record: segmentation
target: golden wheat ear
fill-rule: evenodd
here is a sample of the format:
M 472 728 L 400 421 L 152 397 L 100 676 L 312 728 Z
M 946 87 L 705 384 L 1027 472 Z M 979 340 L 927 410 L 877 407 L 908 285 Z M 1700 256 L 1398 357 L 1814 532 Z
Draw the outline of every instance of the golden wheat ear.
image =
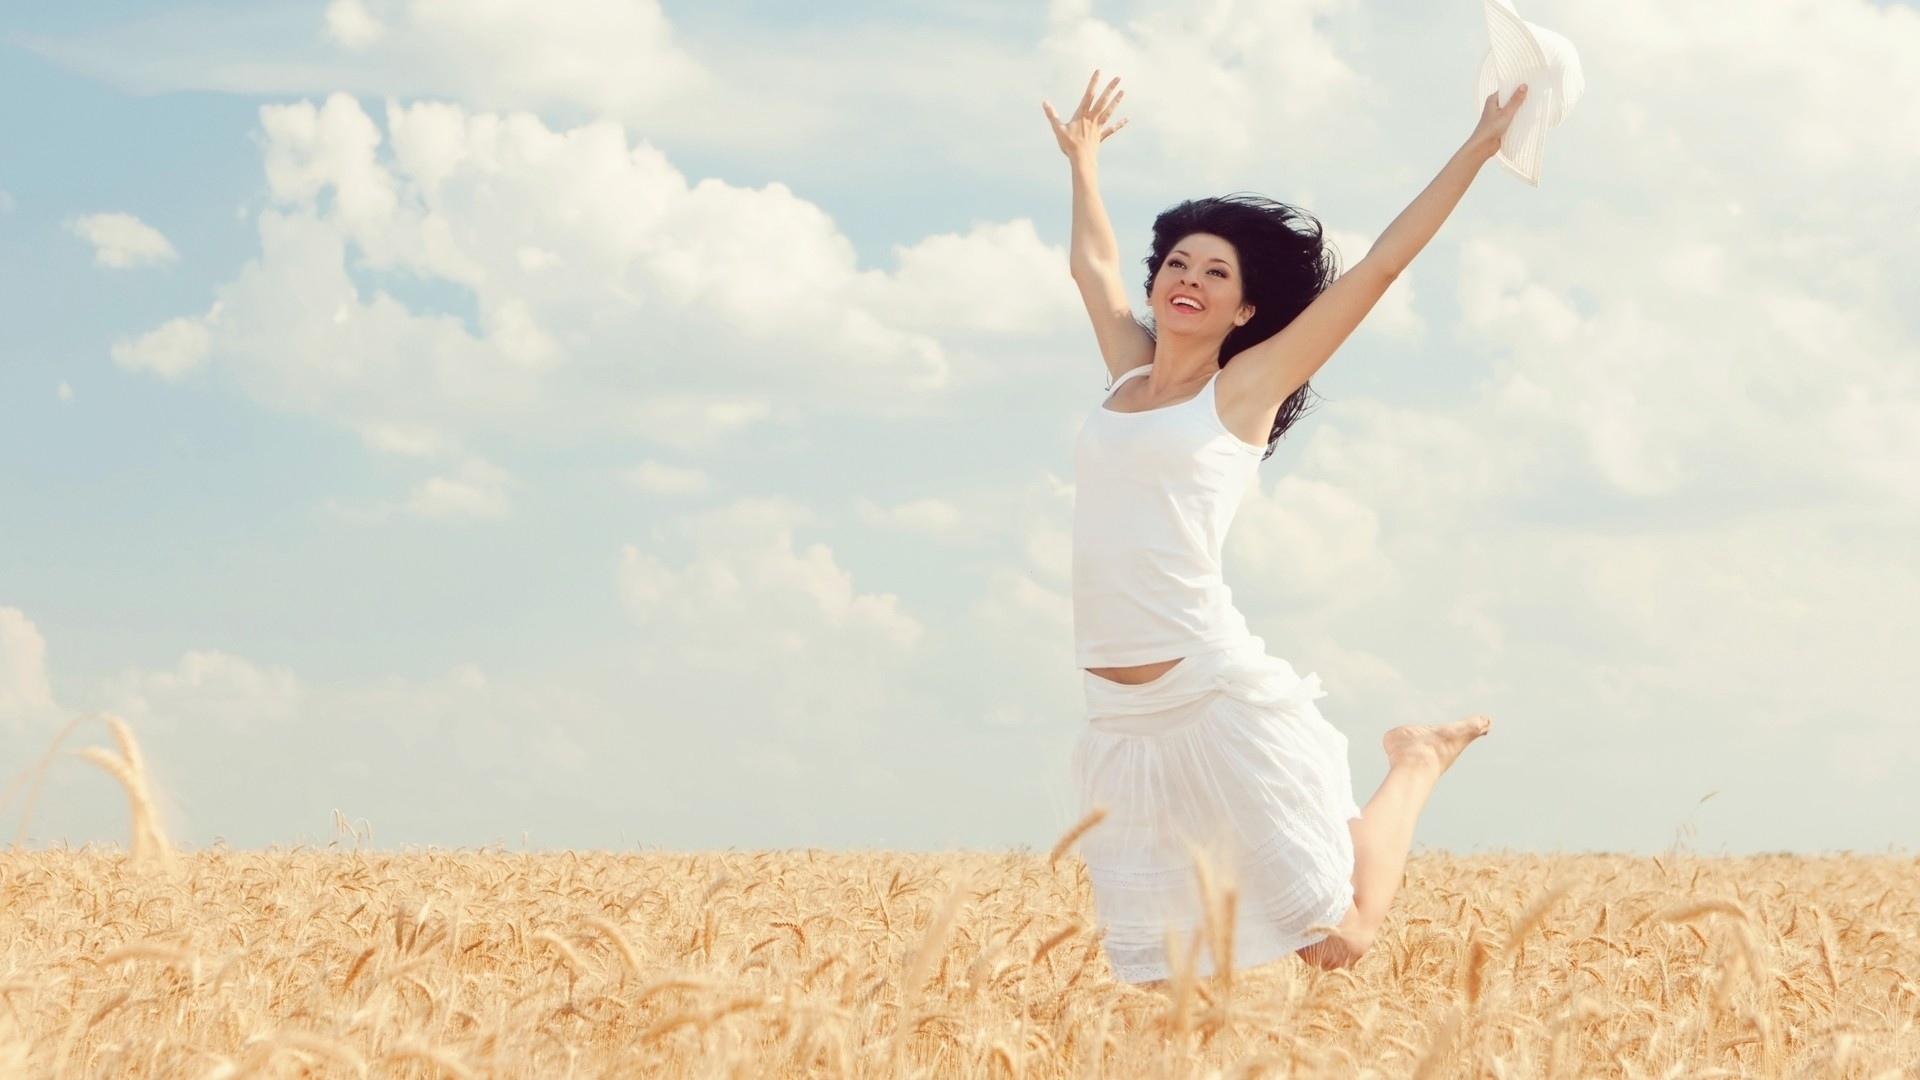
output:
M 78 752 L 78 756 L 97 765 L 114 777 L 126 791 L 130 808 L 130 856 L 134 862 L 156 862 L 170 866 L 176 860 L 176 852 L 166 836 L 155 805 L 144 760 L 131 730 L 123 720 L 110 714 L 101 714 L 120 750 L 119 756 L 102 747 L 90 747 Z
M 1055 866 L 1058 861 L 1078 840 L 1102 821 L 1108 814 L 1106 807 L 1096 807 L 1064 834 L 1056 843 L 1049 856 L 1049 867 Z

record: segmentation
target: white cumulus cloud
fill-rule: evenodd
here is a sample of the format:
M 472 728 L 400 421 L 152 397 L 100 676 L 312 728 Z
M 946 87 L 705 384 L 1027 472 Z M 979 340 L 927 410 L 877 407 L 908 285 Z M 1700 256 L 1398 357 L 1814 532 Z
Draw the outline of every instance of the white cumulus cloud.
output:
M 412 87 L 414 92 L 453 97 L 487 107 L 511 108 L 584 106 L 600 114 L 638 120 L 666 100 L 702 90 L 708 78 L 703 67 L 677 43 L 671 24 L 656 0 L 549 0 L 539 5 L 488 0 L 454 3 L 439 0 L 333 0 L 324 11 L 327 36 Z
M 103 692 L 105 708 L 141 727 L 171 732 L 187 726 L 213 727 L 230 733 L 286 724 L 298 713 L 303 691 L 293 672 L 285 666 L 261 666 L 219 650 L 188 651 L 173 668 L 160 670 L 128 669 L 109 682 Z
M 360 49 L 378 40 L 385 31 L 385 27 L 360 0 L 331 0 L 324 12 L 325 25 L 328 36 L 348 49 Z
M 116 268 L 125 268 L 175 261 L 179 257 L 172 244 L 156 229 L 131 214 L 114 212 L 80 216 L 68 222 L 68 230 L 94 246 L 96 265 Z
M 129 370 L 145 370 L 167 379 L 177 378 L 204 363 L 211 349 L 212 333 L 207 318 L 180 317 L 168 321 L 135 339 L 122 339 L 111 347 L 110 353 L 116 365 Z
M 961 522 L 961 511 L 951 503 L 941 499 L 929 497 L 910 501 L 887 509 L 864 499 L 858 501 L 856 507 L 859 518 L 866 524 L 935 536 L 950 535 Z
M 520 483 L 511 473 L 478 456 L 468 456 L 450 473 L 431 476 L 414 486 L 403 500 L 359 504 L 335 499 L 325 502 L 326 510 L 346 520 L 367 523 L 384 522 L 398 515 L 438 521 L 505 518 L 512 513 L 512 492 Z M 386 446 L 391 451 L 416 456 L 421 447 L 404 442 L 398 447 Z M 432 443 L 430 453 L 438 454 L 441 447 Z
M 654 543 L 625 545 L 618 553 L 614 577 L 616 593 L 633 620 L 634 636 L 623 678 L 637 690 L 636 714 L 646 719 L 647 755 L 683 762 L 669 781 L 697 804 L 723 791 L 762 805 L 773 799 L 807 817 L 858 804 L 861 791 L 898 790 L 901 760 L 882 750 L 932 707 L 911 685 L 928 629 L 895 594 L 865 587 L 832 546 L 803 537 L 821 524 L 814 514 L 785 499 L 750 498 L 665 521 Z M 758 777 L 751 793 L 734 790 L 739 778 L 730 761 L 772 769 Z M 821 802 L 802 793 L 830 784 L 841 797 Z
M 923 330 L 994 334 L 1041 334 L 1083 317 L 1080 299 L 1072 284 L 1064 248 L 1043 242 L 1031 221 L 1022 219 L 1004 223 L 982 223 L 965 234 L 939 234 L 895 250 L 900 269 L 890 278 L 881 279 L 880 305 L 904 324 Z
M 646 460 L 626 471 L 625 477 L 629 485 L 642 492 L 657 495 L 675 495 L 696 493 L 707 489 L 711 482 L 708 473 L 701 469 L 673 466 L 652 460 Z
M 620 596 L 637 619 L 685 637 L 732 645 L 743 657 L 759 647 L 778 653 L 796 653 L 817 648 L 820 636 L 848 634 L 893 648 L 910 648 L 923 634 L 921 623 L 901 610 L 897 595 L 859 592 L 828 546 L 817 542 L 797 547 L 795 531 L 812 517 L 797 505 L 778 499 L 748 499 L 683 520 L 680 528 L 694 543 L 695 557 L 676 570 L 661 558 L 630 543 L 621 550 L 618 580 Z
M 476 665 L 464 662 L 437 676 L 364 678 L 330 685 L 308 682 L 288 666 L 262 663 L 221 650 L 195 649 L 161 668 L 128 667 L 101 682 L 88 696 L 93 708 L 128 719 L 137 733 L 170 830 L 186 842 L 205 843 L 220 835 L 243 847 L 293 842 L 322 833 L 336 809 L 376 826 L 376 835 L 404 843 L 459 837 L 462 843 L 483 843 L 530 828 L 546 842 L 607 844 L 618 839 L 616 828 L 594 837 L 610 803 L 619 805 L 610 817 L 647 823 L 671 811 L 649 785 L 625 785 L 642 755 L 628 739 L 611 755 L 591 752 L 617 730 L 604 704 L 578 691 L 492 678 Z M 92 768 L 64 755 L 53 763 L 30 817 L 34 837 L 81 842 L 124 835 L 124 801 L 102 795 Z M 0 610 L 0 748 L 12 759 L 29 760 L 43 750 L 44 735 L 24 728 L 8 710 L 16 660 L 26 659 L 29 712 L 49 708 L 38 658 L 44 644 L 16 610 Z M 571 797 L 557 794 L 567 782 L 597 770 L 603 774 Z M 476 786 L 489 790 L 488 799 L 471 798 Z
M 480 458 L 470 458 L 452 475 L 430 477 L 409 495 L 404 507 L 407 512 L 415 516 L 433 519 L 469 517 L 496 518 L 506 516 L 511 510 L 510 490 L 517 482 L 504 470 Z
M 1065 325 L 1074 305 L 1061 248 L 1042 243 L 1030 222 L 987 223 L 899 248 L 897 270 L 866 269 L 827 213 L 777 182 L 756 189 L 685 177 L 660 152 L 605 121 L 556 130 L 530 115 L 481 113 L 446 104 L 389 105 L 383 128 L 347 95 L 266 109 L 261 112 L 271 205 L 259 215 L 262 254 L 219 290 L 215 313 L 168 323 L 115 353 L 125 365 L 174 375 L 209 358 L 230 365 L 244 388 L 272 406 L 326 414 L 360 431 L 432 430 L 461 441 L 490 428 L 630 431 L 679 449 L 695 448 L 770 416 L 772 394 L 790 411 L 895 410 L 929 400 L 950 383 L 954 364 L 992 365 L 1006 348 L 953 353 L 939 335 L 1049 335 Z M 473 296 L 475 320 L 411 308 L 365 276 L 387 274 L 443 281 Z
M 1327 482 L 1286 473 L 1268 491 L 1257 485 L 1245 495 L 1226 553 L 1236 591 L 1282 597 L 1297 605 L 1306 600 L 1348 605 L 1393 590 L 1395 568 L 1381 548 L 1379 515 L 1347 492 Z
M 1313 142 L 1320 148 L 1341 135 L 1332 118 L 1351 113 L 1368 81 L 1336 51 L 1324 24 L 1350 7 L 1346 0 L 1222 0 L 1208 4 L 1168 5 L 1137 2 L 1099 6 L 1113 15 L 1098 14 L 1093 0 L 1053 0 L 1049 8 L 1049 30 L 1041 50 L 1049 63 L 1053 102 L 1064 116 L 1071 112 L 1091 70 L 1122 76 L 1129 94 L 1119 110 L 1132 120 L 1126 136 L 1157 141 L 1166 156 L 1211 183 L 1268 154 L 1271 145 Z
M 17 729 L 49 716 L 56 708 L 46 666 L 46 642 L 33 622 L 18 608 L 0 607 L 0 722 Z
M 432 457 L 446 454 L 458 449 L 458 442 L 442 432 L 423 425 L 376 423 L 361 427 L 360 434 L 363 442 L 367 447 L 381 452 L 410 457 Z

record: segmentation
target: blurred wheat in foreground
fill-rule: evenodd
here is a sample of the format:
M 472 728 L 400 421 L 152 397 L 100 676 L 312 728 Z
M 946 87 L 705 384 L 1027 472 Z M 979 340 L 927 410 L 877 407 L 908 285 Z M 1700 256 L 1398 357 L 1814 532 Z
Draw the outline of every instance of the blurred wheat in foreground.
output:
M 179 852 L 164 864 L 112 851 L 16 850 L 0 856 L 0 1077 L 338 1077 L 863 1076 L 1899 1077 L 1920 1075 L 1920 866 L 1913 858 L 1416 856 L 1399 911 L 1357 970 L 1322 974 L 1292 960 L 1208 982 L 1179 981 L 1164 994 L 1114 984 L 1098 949 L 1083 866 L 1073 855 L 792 852 L 686 854 L 381 852 L 334 849 Z

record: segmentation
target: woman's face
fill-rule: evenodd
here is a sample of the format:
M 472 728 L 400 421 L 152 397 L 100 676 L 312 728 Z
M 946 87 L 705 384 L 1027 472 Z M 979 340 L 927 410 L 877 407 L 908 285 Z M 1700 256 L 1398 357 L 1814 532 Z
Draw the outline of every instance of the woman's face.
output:
M 1232 244 L 1213 234 L 1195 233 L 1176 242 L 1154 278 L 1150 301 L 1157 334 L 1193 335 L 1222 341 L 1236 326 L 1244 324 L 1254 313 L 1253 307 L 1244 303 L 1238 256 Z

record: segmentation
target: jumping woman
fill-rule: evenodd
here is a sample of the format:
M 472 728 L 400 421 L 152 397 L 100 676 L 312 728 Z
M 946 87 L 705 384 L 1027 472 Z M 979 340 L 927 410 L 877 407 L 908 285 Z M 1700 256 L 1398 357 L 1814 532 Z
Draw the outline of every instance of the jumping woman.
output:
M 1257 468 L 1305 406 L 1309 381 L 1438 230 L 1499 144 L 1526 94 L 1521 86 L 1503 108 L 1491 95 L 1470 138 L 1357 264 L 1338 276 L 1317 220 L 1293 207 L 1254 196 L 1207 198 L 1180 203 L 1155 219 L 1146 285 L 1151 324 L 1137 321 L 1129 304 L 1116 241 L 1097 188 L 1097 149 L 1126 123 L 1113 117 L 1125 93 L 1095 72 L 1070 118 L 1043 106 L 1072 174 L 1071 273 L 1086 303 L 1112 392 L 1088 417 L 1076 440 L 1073 587 L 1076 663 L 1083 671 L 1089 720 L 1073 751 L 1073 776 L 1081 811 L 1108 810 L 1081 843 L 1114 976 L 1130 983 L 1160 983 L 1170 975 L 1169 943 L 1191 941 L 1204 923 L 1194 852 L 1208 852 L 1234 886 L 1233 967 L 1246 968 L 1295 953 L 1323 969 L 1351 965 L 1368 951 L 1403 876 L 1418 816 L 1441 774 L 1491 723 L 1479 715 L 1441 725 L 1397 727 L 1383 737 L 1389 773 L 1363 810 L 1354 803 L 1345 737 L 1318 713 L 1318 677 L 1301 677 L 1250 632 L 1221 575 L 1224 538 Z M 1197 955 L 1196 973 L 1212 974 L 1216 958 Z

